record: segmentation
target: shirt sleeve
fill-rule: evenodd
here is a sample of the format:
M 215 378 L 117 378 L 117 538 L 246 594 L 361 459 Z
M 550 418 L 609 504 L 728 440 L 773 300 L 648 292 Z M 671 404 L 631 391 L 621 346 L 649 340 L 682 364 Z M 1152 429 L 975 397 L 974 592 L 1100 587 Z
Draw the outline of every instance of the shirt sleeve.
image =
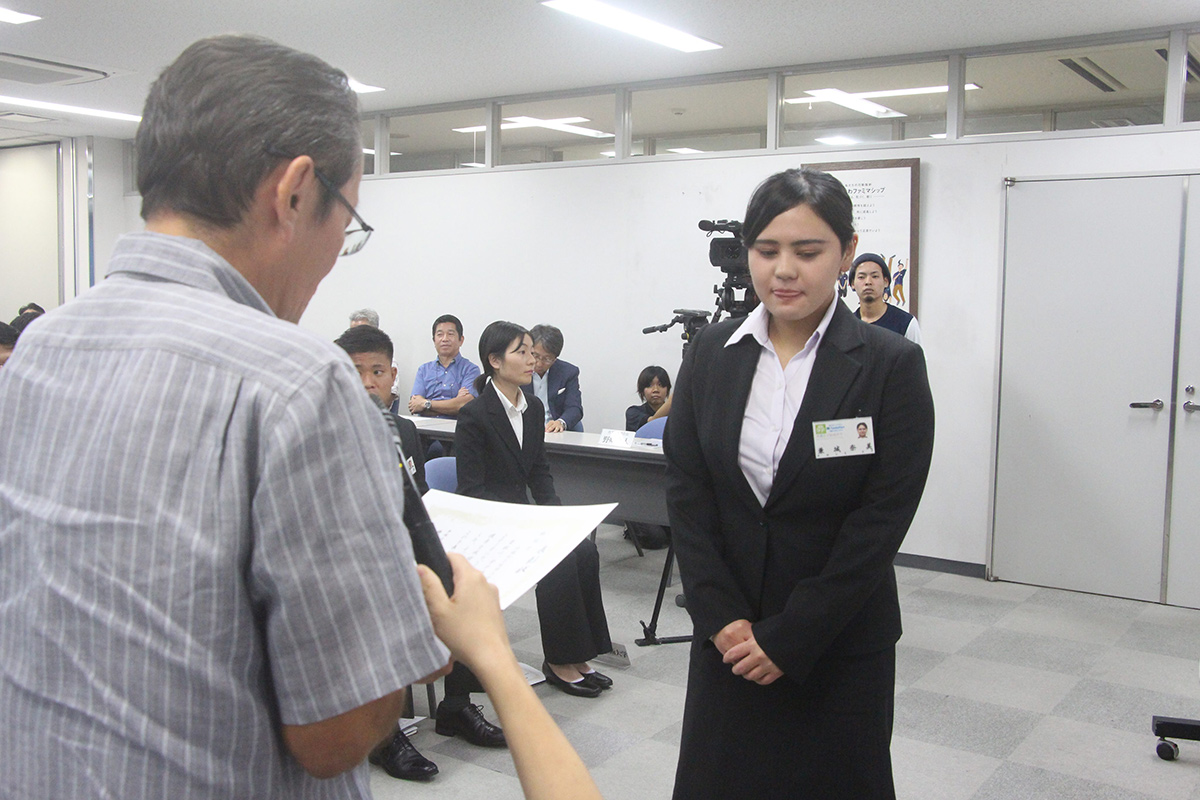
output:
M 922 345 L 922 342 L 920 328 L 916 318 L 912 317 L 906 330 L 904 337 L 918 345 Z
M 279 398 L 265 411 L 259 451 L 259 482 L 254 494 L 252 550 L 249 556 L 249 583 L 265 640 L 273 686 L 283 724 L 307 724 L 333 717 L 395 691 L 441 668 L 449 655 L 434 635 L 415 569 L 411 543 L 402 522 L 402 487 L 386 423 L 357 383 L 348 364 L 328 364 L 288 397 Z
M 415 376 L 411 394 L 413 396 L 426 396 L 425 382 L 425 365 L 421 364 L 418 368 Z
M 481 375 L 481 368 L 469 360 L 465 360 L 461 385 L 465 386 L 473 397 L 479 397 L 475 387 L 475 379 Z

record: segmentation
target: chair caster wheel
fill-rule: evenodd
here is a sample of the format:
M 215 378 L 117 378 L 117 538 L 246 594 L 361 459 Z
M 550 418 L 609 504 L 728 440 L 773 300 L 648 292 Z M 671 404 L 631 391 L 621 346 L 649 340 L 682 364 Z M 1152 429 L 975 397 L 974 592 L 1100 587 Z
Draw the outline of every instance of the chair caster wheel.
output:
M 1168 761 L 1173 761 L 1178 757 L 1179 751 L 1178 745 L 1172 741 L 1164 739 L 1160 739 L 1156 746 L 1156 752 L 1159 758 Z

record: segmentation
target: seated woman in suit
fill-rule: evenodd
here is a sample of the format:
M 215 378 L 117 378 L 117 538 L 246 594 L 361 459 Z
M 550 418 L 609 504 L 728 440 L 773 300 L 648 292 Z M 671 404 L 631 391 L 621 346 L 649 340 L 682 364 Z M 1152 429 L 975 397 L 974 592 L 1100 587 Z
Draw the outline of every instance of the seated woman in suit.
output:
M 694 631 L 675 798 L 780 797 L 895 798 L 890 756 L 896 642 L 902 632 L 893 561 L 921 499 L 933 447 L 933 405 L 921 349 L 910 341 L 859 321 L 835 296 L 838 274 L 851 268 L 856 248 L 851 199 L 836 177 L 811 169 L 792 169 L 770 177 L 754 191 L 742 225 L 752 282 L 761 305 L 748 315 L 704 327 L 693 340 L 680 371 L 666 437 L 669 518 Z M 859 422 L 867 423 L 867 443 L 856 437 Z
M 637 380 L 637 393 L 643 401 L 642 405 L 630 406 L 626 412 L 626 431 L 637 431 L 650 420 L 668 416 L 671 405 L 670 397 L 671 383 L 668 373 L 662 366 L 649 366 L 641 371 Z
M 477 399 L 461 408 L 454 437 L 457 460 L 458 493 L 501 502 L 528 503 L 530 494 L 538 505 L 559 505 L 544 448 L 545 427 L 543 406 L 536 396 L 526 395 L 520 387 L 531 382 L 535 363 L 530 335 L 522 326 L 499 320 L 490 324 L 481 335 L 479 344 L 482 373 L 476 381 Z M 588 666 L 587 661 L 612 649 L 599 583 L 599 557 L 593 541 L 586 539 L 536 585 L 536 596 L 545 660 L 542 668 L 549 684 L 571 695 L 594 698 L 612 685 L 611 679 Z

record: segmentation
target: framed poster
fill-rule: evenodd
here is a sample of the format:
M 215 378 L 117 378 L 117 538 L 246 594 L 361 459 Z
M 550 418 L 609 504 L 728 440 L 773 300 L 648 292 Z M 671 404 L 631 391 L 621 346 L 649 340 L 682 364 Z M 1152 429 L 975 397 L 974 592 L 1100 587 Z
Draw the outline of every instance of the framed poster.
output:
M 918 286 L 920 158 L 805 164 L 803 165 L 831 173 L 843 183 L 854 203 L 854 224 L 859 237 L 857 254 L 878 253 L 889 265 L 892 280 L 885 293 L 887 301 L 915 316 L 917 308 Z M 854 311 L 858 306 L 858 298 L 850 288 L 847 273 L 839 279 L 838 296 Z

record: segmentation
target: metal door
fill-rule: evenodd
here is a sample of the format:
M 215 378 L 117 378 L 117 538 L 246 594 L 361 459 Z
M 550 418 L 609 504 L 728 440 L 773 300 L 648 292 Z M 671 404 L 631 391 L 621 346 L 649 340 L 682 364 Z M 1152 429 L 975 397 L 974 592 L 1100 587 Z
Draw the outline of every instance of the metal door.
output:
M 1146 600 L 1160 600 L 1167 477 L 1167 458 L 1184 183 L 1178 176 L 1016 182 L 1008 188 L 997 464 L 991 575 L 1001 579 Z

